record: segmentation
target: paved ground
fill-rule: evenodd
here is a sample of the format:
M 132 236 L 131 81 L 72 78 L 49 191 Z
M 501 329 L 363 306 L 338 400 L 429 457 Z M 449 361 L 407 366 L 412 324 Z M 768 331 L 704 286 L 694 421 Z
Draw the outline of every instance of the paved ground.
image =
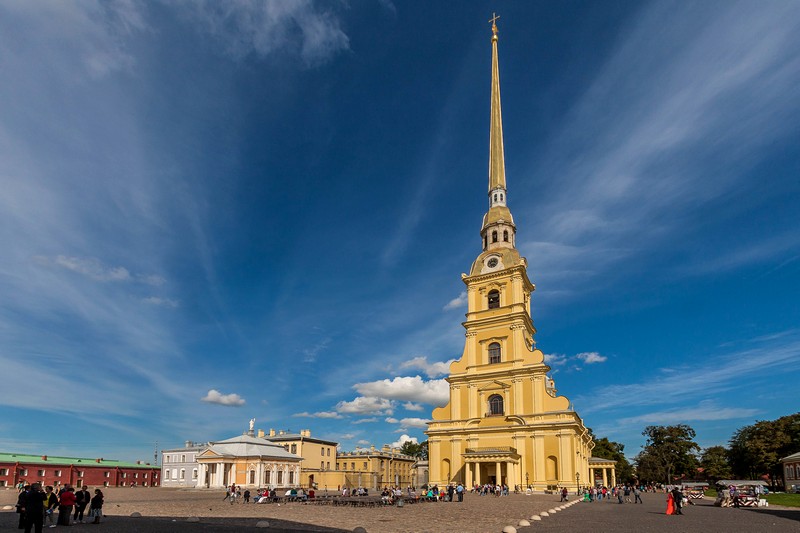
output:
M 715 508 L 707 501 L 687 508 L 683 516 L 664 515 L 665 497 L 661 494 L 645 494 L 645 505 L 606 503 L 579 503 L 525 527 L 516 526 L 521 520 L 560 505 L 556 495 L 513 495 L 501 498 L 467 495 L 463 503 L 432 503 L 380 508 L 347 508 L 295 503 L 280 505 L 230 505 L 222 500 L 224 493 L 198 490 L 109 488 L 105 490 L 107 516 L 101 526 L 76 525 L 77 531 L 85 529 L 124 533 L 137 532 L 159 533 L 176 532 L 227 532 L 255 530 L 257 522 L 265 520 L 271 524 L 267 531 L 338 533 L 350 532 L 361 526 L 369 533 L 423 533 L 432 532 L 465 533 L 500 533 L 506 525 L 515 525 L 519 533 L 542 531 L 604 532 L 608 531 L 631 532 L 737 532 L 800 531 L 800 510 L 782 508 L 736 509 Z M 15 530 L 18 516 L 11 510 L 3 510 L 0 514 L 0 530 Z M 1 490 L 0 510 L 16 501 L 16 490 Z M 142 518 L 130 518 L 132 512 L 141 512 Z M 198 517 L 199 522 L 187 522 L 187 517 Z

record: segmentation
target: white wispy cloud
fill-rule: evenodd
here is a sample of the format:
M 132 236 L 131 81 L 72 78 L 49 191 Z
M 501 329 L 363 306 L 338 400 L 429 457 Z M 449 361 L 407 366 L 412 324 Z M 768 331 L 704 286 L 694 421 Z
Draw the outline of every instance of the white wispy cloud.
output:
M 356 384 L 353 388 L 362 395 L 393 400 L 406 401 L 415 401 L 437 406 L 445 405 L 449 399 L 449 385 L 444 379 L 424 381 L 419 375 L 411 377 L 398 377 L 365 383 Z
M 442 309 L 446 311 L 466 306 L 467 302 L 467 293 L 463 290 L 459 295 L 459 296 L 449 301 Z
M 221 43 L 225 50 L 234 57 L 243 58 L 252 53 L 265 56 L 277 53 L 287 53 L 298 56 L 308 65 L 314 65 L 325 61 L 338 52 L 349 49 L 349 39 L 342 29 L 338 18 L 332 9 L 333 5 L 306 0 L 261 2 L 257 0 L 234 0 L 223 3 L 207 0 L 183 2 L 181 14 L 189 13 L 193 22 Z
M 715 272 L 716 267 L 733 268 L 797 253 L 796 231 L 774 236 L 761 232 L 709 246 L 693 241 L 702 237 L 694 233 L 693 220 L 706 212 L 703 207 L 754 188 L 750 171 L 765 155 L 764 147 L 782 140 L 795 129 L 800 104 L 795 91 L 800 82 L 800 4 L 771 2 L 767 7 L 744 2 L 708 3 L 698 9 L 687 6 L 677 9 L 670 2 L 653 2 L 633 18 L 603 66 L 561 122 L 541 158 L 531 162 L 532 173 L 544 176 L 559 175 L 558 183 L 537 206 L 535 235 L 548 235 L 547 241 L 520 240 L 518 246 L 525 255 L 536 258 L 537 277 L 550 285 L 541 297 L 576 296 L 583 284 L 604 280 L 648 259 L 655 246 L 682 250 L 688 258 L 675 264 L 674 276 L 695 276 Z M 738 204 L 729 200 L 718 216 Z
M 374 417 L 370 417 L 368 418 L 364 418 L 355 420 L 350 423 L 354 424 L 373 423 L 378 421 L 378 418 Z
M 424 371 L 427 376 L 431 378 L 449 374 L 450 365 L 456 360 L 454 358 L 444 362 L 439 362 L 429 363 L 426 356 L 420 356 L 404 362 L 400 365 L 400 369 L 418 369 Z
M 406 402 L 404 403 L 403 404 L 403 408 L 410 411 L 423 411 L 425 408 L 421 405 L 417 403 L 411 402 Z
M 657 425 L 668 425 L 701 421 L 713 421 L 735 419 L 748 419 L 753 418 L 761 412 L 758 408 L 734 407 L 721 407 L 713 400 L 704 400 L 693 406 L 667 409 L 619 419 L 619 424 L 624 426 Z
M 324 419 L 339 419 L 343 418 L 339 413 L 332 411 L 322 411 L 313 413 L 306 412 L 296 413 L 291 416 L 296 417 L 319 418 Z
M 212 388 L 201 400 L 204 402 L 226 406 L 241 406 L 245 404 L 245 400 L 235 393 L 227 394 L 223 394 Z
M 797 371 L 800 367 L 800 342 L 796 334 L 789 336 L 780 336 L 759 346 L 719 354 L 653 371 L 653 378 L 634 383 L 603 384 L 603 394 L 575 398 L 575 403 L 579 405 L 581 412 L 589 413 L 622 408 L 629 409 L 633 397 L 638 405 L 663 405 L 665 411 L 683 405 L 687 399 L 687 395 L 692 394 L 692 400 L 697 402 L 742 389 L 742 376 L 747 375 L 749 385 L 759 380 L 768 381 L 770 374 L 778 369 L 784 372 Z M 659 394 L 652 394 L 652 390 L 658 390 Z M 697 391 L 703 391 L 699 397 Z
M 165 298 L 157 297 L 147 297 L 142 300 L 143 302 L 151 305 L 164 307 L 171 308 L 175 308 L 179 307 L 179 303 L 177 300 Z

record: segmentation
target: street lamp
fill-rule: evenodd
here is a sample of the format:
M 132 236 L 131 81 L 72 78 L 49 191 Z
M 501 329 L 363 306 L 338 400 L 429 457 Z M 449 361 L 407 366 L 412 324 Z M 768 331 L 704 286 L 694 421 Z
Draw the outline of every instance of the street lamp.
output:
M 579 472 L 576 472 L 576 494 L 579 495 L 580 495 L 580 484 L 579 482 L 580 476 Z
M 526 471 L 525 477 L 526 481 L 526 490 L 529 486 L 529 475 Z

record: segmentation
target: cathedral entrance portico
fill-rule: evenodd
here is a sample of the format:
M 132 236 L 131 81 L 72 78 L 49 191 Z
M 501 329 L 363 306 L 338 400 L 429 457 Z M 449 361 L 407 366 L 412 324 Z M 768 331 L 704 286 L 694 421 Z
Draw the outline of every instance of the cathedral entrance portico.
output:
M 482 485 L 487 483 L 494 484 L 506 484 L 513 487 L 520 460 L 520 456 L 514 448 L 508 447 L 483 447 L 481 448 L 467 448 L 462 456 L 465 465 L 466 479 L 466 485 L 471 487 L 477 484 Z

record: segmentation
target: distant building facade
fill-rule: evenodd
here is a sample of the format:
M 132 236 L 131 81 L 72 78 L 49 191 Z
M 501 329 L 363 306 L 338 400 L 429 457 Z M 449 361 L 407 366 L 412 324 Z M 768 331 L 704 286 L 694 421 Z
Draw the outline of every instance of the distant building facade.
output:
M 784 482 L 785 492 L 796 492 L 800 491 L 800 452 L 799 452 L 781 459 L 781 462 L 783 466 Z
M 301 430 L 298 434 L 287 431 L 270 429 L 267 435 L 259 429 L 258 436 L 280 445 L 287 451 L 302 457 L 301 470 L 299 484 L 304 487 L 320 488 L 330 484 L 331 473 L 336 467 L 338 442 L 311 437 L 311 430 L 307 429 Z
M 299 487 L 302 458 L 285 450 L 283 446 L 269 441 L 262 437 L 255 437 L 252 430 L 243 435 L 220 441 L 212 442 L 197 454 L 199 487 L 208 488 L 221 488 L 235 484 L 242 487 L 257 488 L 261 487 L 292 488 Z
M 195 443 L 190 441 L 186 441 L 184 447 L 167 450 L 162 450 L 161 455 L 162 458 L 161 473 L 162 487 L 197 487 L 199 476 L 199 464 L 197 460 L 197 455 L 203 450 L 209 446 L 209 443 Z
M 347 487 L 351 489 L 361 487 L 376 490 L 386 487 L 398 487 L 404 489 L 410 486 L 416 486 L 414 466 L 417 461 L 416 457 L 402 454 L 399 449 L 385 445 L 380 449 L 372 448 L 341 453 L 337 455 L 336 472 L 331 473 L 329 488 L 335 488 Z
M 161 485 L 161 472 L 159 468 L 144 462 L 127 462 L 97 458 L 82 458 L 6 453 L 0 453 L 0 487 L 13 487 L 21 482 L 28 483 L 38 482 L 43 485 L 62 486 L 68 484 L 77 487 L 87 486 L 100 487 L 114 487 L 135 486 L 148 487 Z

